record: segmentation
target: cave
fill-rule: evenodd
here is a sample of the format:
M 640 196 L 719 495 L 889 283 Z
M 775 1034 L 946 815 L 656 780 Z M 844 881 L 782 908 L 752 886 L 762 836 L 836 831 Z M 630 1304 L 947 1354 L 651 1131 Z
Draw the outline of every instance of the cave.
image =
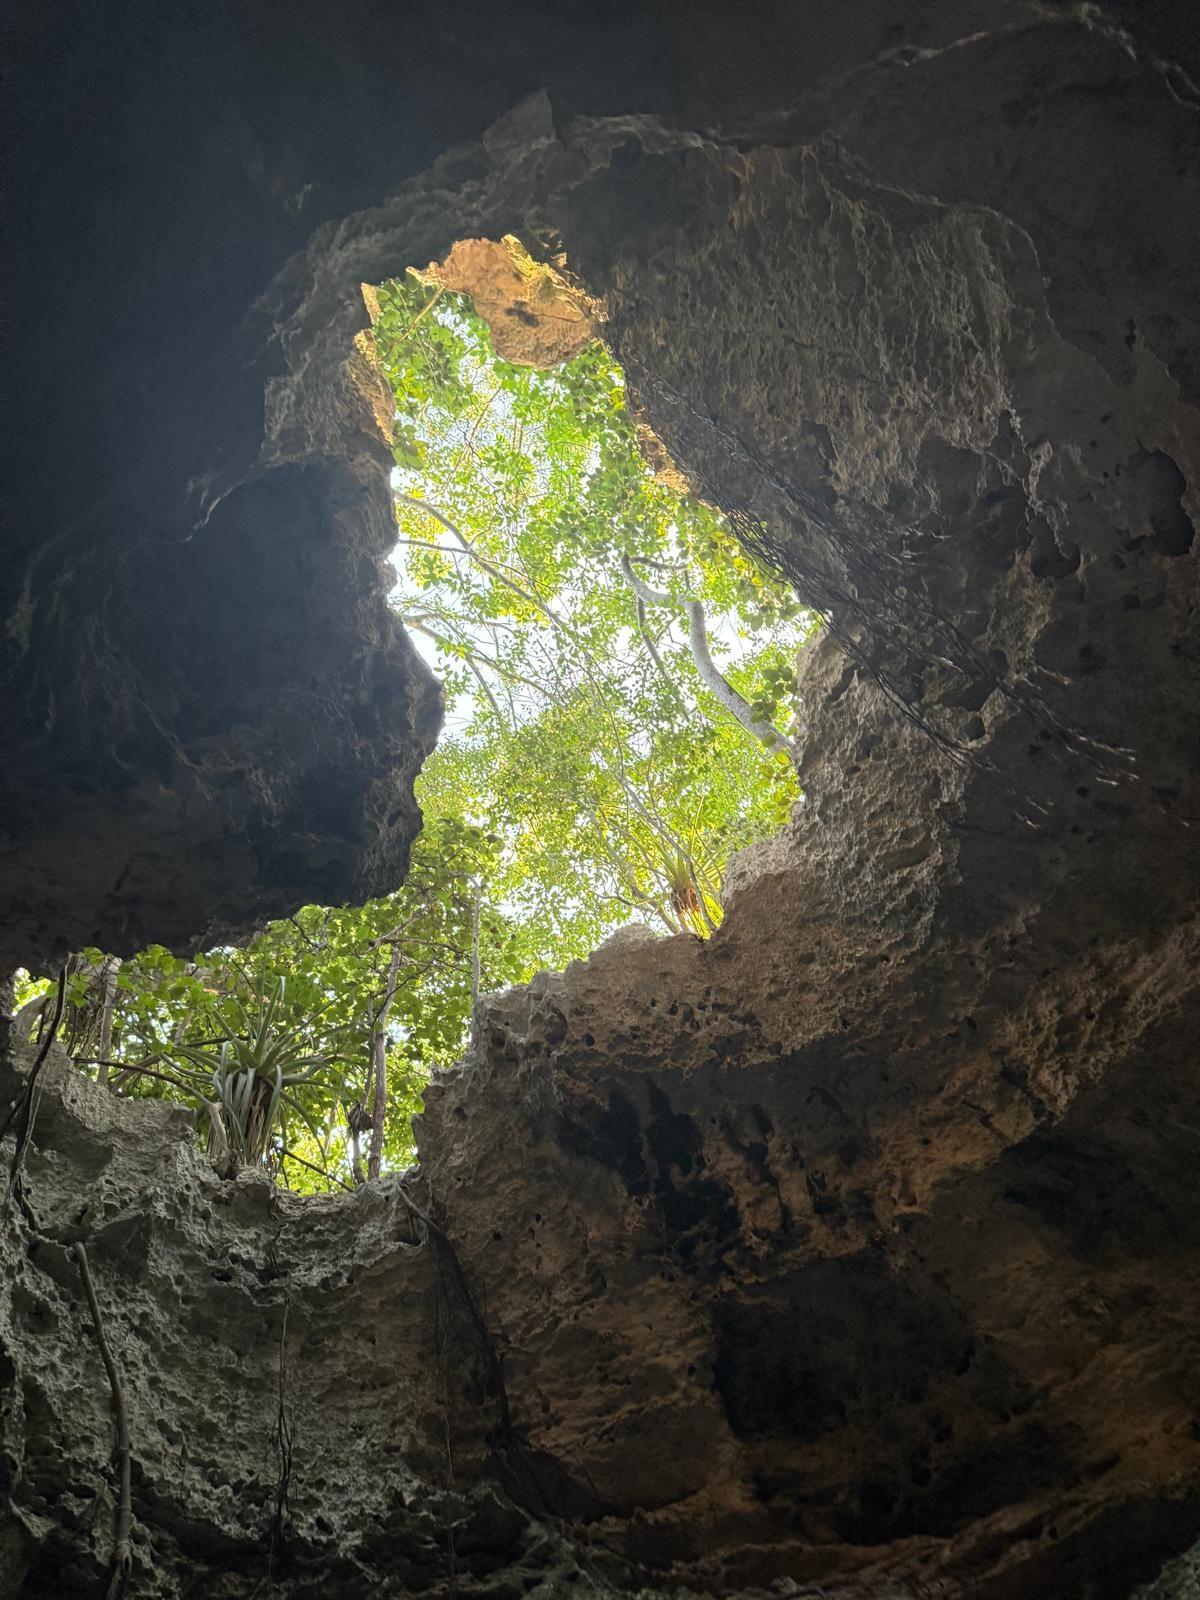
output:
M 438 685 L 387 605 L 391 470 L 361 290 L 469 241 L 517 236 L 537 259 L 570 261 L 647 422 L 681 470 L 827 619 L 801 675 L 803 804 L 780 836 L 738 858 L 712 940 L 618 934 L 586 961 L 485 999 L 466 1060 L 427 1089 L 414 1180 L 300 1201 L 253 1174 L 226 1181 L 198 1153 L 188 1112 L 106 1094 L 53 1048 L 38 1062 L 0 1026 L 4 1175 L 37 1077 L 20 1207 L 7 1186 L 0 1321 L 0 1592 L 33 1597 L 597 1596 L 1188 1600 L 1200 1581 L 1200 1027 L 1200 693 L 1196 519 L 1200 514 L 1200 37 L 1186 0 L 682 4 L 677 0 L 132 5 L 103 0 L 67 14 L 19 3 L 7 29 L 5 526 L 0 585 L 0 972 L 72 951 L 239 940 L 304 903 L 362 900 L 401 881 L 420 821 L 412 784 L 440 732 Z M 130 1528 L 120 1563 L 121 1502 L 105 1339 L 127 1417 Z

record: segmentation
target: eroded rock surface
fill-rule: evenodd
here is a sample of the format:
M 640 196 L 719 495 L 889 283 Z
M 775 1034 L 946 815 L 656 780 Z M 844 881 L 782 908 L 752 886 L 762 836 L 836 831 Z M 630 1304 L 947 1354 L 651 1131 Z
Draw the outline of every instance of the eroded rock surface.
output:
M 312 562 L 335 500 L 338 551 L 382 544 L 387 488 L 353 346 L 366 321 L 359 285 L 446 255 L 455 239 L 517 237 L 567 262 L 600 305 L 649 427 L 831 617 L 803 664 L 805 804 L 783 836 L 736 864 L 725 925 L 709 944 L 621 935 L 585 963 L 484 1003 L 469 1060 L 427 1092 L 417 1177 L 311 1203 L 210 1175 L 179 1112 L 119 1104 L 52 1061 L 27 1172 L 39 1231 L 9 1222 L 0 1346 L 9 1586 L 36 1595 L 101 1585 L 113 1527 L 106 1387 L 67 1244 L 83 1236 L 128 1392 L 134 1457 L 135 1595 L 766 1593 L 1123 1600 L 1194 1542 L 1200 1523 L 1200 1282 L 1197 927 L 1198 710 L 1197 117 L 1186 74 L 1169 60 L 1170 7 L 1125 34 L 1107 10 L 978 4 L 946 10 L 876 7 L 822 27 L 754 10 L 719 64 L 703 22 L 672 37 L 705 89 L 694 104 L 539 98 L 409 182 L 334 211 L 261 291 L 239 337 L 255 405 L 206 455 L 208 519 L 233 554 L 273 525 L 256 498 L 287 493 L 300 562 Z M 333 736 L 318 724 L 305 743 L 270 711 L 285 771 L 325 759 Z M 372 721 L 361 763 L 327 815 L 335 833 L 378 765 Z M 208 621 L 154 646 L 182 672 L 212 638 Z M 1187 1596 L 1196 1562 L 1180 1556 L 1154 1594 Z M 224 881 L 261 907 L 259 883 L 232 857 Z M 79 840 L 79 915 L 96 851 Z M 371 636 L 358 659 L 373 673 L 390 657 Z M 755 94 L 739 88 L 737 61 L 760 63 Z M 310 568 L 295 592 L 323 602 Z

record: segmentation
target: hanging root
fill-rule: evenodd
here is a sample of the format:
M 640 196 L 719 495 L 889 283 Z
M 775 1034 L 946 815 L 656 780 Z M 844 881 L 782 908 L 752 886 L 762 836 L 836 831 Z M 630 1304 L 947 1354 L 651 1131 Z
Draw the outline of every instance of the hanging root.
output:
M 496 1346 L 455 1248 L 446 1231 L 412 1200 L 402 1183 L 397 1182 L 397 1190 L 406 1208 L 423 1226 L 447 1281 L 451 1284 L 476 1336 L 487 1374 L 489 1389 L 498 1403 L 498 1423 L 491 1440 L 494 1447 L 502 1451 L 513 1445 L 514 1436 L 507 1391 Z
M 291 1299 L 285 1296 L 280 1337 L 276 1420 L 272 1430 L 272 1439 L 279 1465 L 270 1533 L 267 1580 L 271 1580 L 277 1545 L 282 1547 L 284 1536 L 284 1518 L 287 1511 L 293 1460 L 293 1435 L 287 1407 L 288 1376 L 286 1358 L 287 1325 Z
M 73 1249 L 85 1291 L 99 1349 L 109 1381 L 116 1434 L 115 1452 L 119 1474 L 119 1492 L 109 1579 L 104 1600 L 120 1600 L 132 1571 L 131 1531 L 132 1527 L 131 1470 L 128 1419 L 122 1384 L 105 1332 L 84 1245 L 76 1242 Z
M 435 1313 L 435 1335 L 437 1362 L 440 1375 L 446 1462 L 445 1534 L 449 1591 L 452 1600 L 458 1595 L 457 1556 L 451 1498 L 456 1490 L 448 1377 L 447 1345 L 449 1336 L 445 1304 L 438 1304 Z
M 62 1019 L 65 1000 L 66 966 L 65 962 L 59 972 L 55 1006 L 50 1026 L 45 1030 L 18 1104 L 10 1114 L 0 1135 L 5 1135 L 14 1118 L 17 1122 L 14 1152 L 10 1167 L 7 1192 L 8 1198 L 15 1199 L 27 1221 L 36 1231 L 37 1222 L 24 1191 L 22 1170 L 25 1157 L 31 1139 L 41 1095 L 39 1082 L 41 1073 Z

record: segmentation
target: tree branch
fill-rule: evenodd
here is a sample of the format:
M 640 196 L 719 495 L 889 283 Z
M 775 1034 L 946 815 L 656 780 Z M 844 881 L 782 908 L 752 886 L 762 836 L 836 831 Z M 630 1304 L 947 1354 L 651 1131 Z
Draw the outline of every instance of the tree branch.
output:
M 286 1146 L 280 1146 L 280 1153 L 281 1159 L 288 1159 L 296 1162 L 327 1181 L 338 1184 L 348 1192 L 353 1192 L 353 1185 L 348 1184 L 340 1178 L 300 1156 Z
M 641 637 L 662 681 L 677 702 L 680 698 L 678 692 L 666 669 L 655 643 L 651 637 L 647 622 L 646 603 L 639 593 L 636 597 L 636 610 L 638 626 Z
M 655 589 L 645 582 L 634 570 L 631 558 L 624 552 L 619 559 L 622 572 L 637 597 L 646 604 L 661 605 L 674 605 L 678 602 L 667 592 Z
M 689 615 L 689 646 L 701 680 L 723 707 L 764 746 L 771 750 L 786 748 L 786 740 L 772 725 L 755 717 L 749 704 L 717 668 L 710 651 L 702 601 L 688 597 L 678 601 L 669 593 L 652 588 L 634 570 L 632 561 L 628 554 L 622 554 L 619 566 L 638 599 L 639 604 L 672 605 L 682 604 Z
M 557 613 L 536 595 L 507 575 L 499 565 L 476 550 L 453 521 L 429 503 L 413 496 L 397 493 L 395 497 L 398 502 L 407 504 L 431 516 L 451 533 L 461 546 L 461 552 L 474 561 L 494 578 L 541 611 L 556 625 L 569 634 L 570 630 Z M 414 540 L 402 540 L 397 542 L 428 548 L 443 554 L 453 554 L 441 546 Z
M 498 722 L 503 723 L 504 718 L 499 705 L 492 691 L 483 676 L 473 656 L 468 656 L 465 662 L 477 682 L 492 710 Z
M 483 664 L 502 676 L 521 683 L 540 694 L 549 696 L 546 687 L 478 649 L 470 640 L 466 645 L 468 655 L 462 658 L 470 665 L 471 661 Z M 401 613 L 400 620 L 408 627 L 424 635 L 451 653 L 455 644 L 462 644 L 462 639 L 450 642 L 422 621 Z
M 772 725 L 755 717 L 749 704 L 721 673 L 714 663 L 709 649 L 703 607 L 700 601 L 690 600 L 687 604 L 689 619 L 689 644 L 701 679 L 722 705 L 756 738 L 770 751 L 786 748 L 786 741 Z

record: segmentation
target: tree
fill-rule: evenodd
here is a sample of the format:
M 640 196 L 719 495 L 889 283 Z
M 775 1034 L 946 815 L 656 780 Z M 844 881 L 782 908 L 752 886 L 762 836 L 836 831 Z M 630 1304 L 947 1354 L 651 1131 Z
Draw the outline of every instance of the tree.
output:
M 458 805 L 498 827 L 504 843 L 495 895 L 520 907 L 527 934 L 538 933 L 548 962 L 582 953 L 629 915 L 705 935 L 720 921 L 720 876 L 731 852 L 776 830 L 798 797 L 787 734 L 778 724 L 793 694 L 796 651 L 812 622 L 786 585 L 742 550 L 716 510 L 656 479 L 642 459 L 619 368 L 599 342 L 550 373 L 499 361 L 469 302 L 412 276 L 379 291 L 375 338 L 380 363 L 397 395 L 398 608 L 407 625 L 430 645 L 459 723 L 426 766 L 420 793 L 427 813 Z
M 414 847 L 409 879 L 396 893 L 358 907 L 306 907 L 288 920 L 272 923 L 243 950 L 219 947 L 186 961 L 155 945 L 119 966 L 111 1014 L 112 1055 L 101 1059 L 94 1054 L 97 1008 L 103 1004 L 104 960 L 97 950 L 72 959 L 62 1040 L 79 1062 L 119 1093 L 156 1097 L 185 1095 L 196 1102 L 205 1135 L 216 1127 L 208 1108 L 215 1103 L 229 1154 L 245 1164 L 264 1164 L 301 1190 L 354 1176 L 354 1126 L 371 1130 L 370 1172 L 407 1164 L 412 1155 L 411 1119 L 431 1070 L 451 1065 L 461 1051 L 471 1005 L 476 886 L 487 874 L 496 851 L 496 840 L 474 825 L 443 818 L 426 827 Z M 497 987 L 524 976 L 512 958 L 506 919 L 485 905 L 480 916 L 479 958 L 484 981 Z M 270 1088 L 237 1077 L 256 1070 L 276 1045 L 290 1062 L 286 1075 L 325 1064 L 298 1083 L 287 1084 L 267 1116 Z M 48 983 L 21 984 L 25 1028 L 37 1026 L 33 1002 Z M 235 1090 L 255 1115 L 229 1117 Z

